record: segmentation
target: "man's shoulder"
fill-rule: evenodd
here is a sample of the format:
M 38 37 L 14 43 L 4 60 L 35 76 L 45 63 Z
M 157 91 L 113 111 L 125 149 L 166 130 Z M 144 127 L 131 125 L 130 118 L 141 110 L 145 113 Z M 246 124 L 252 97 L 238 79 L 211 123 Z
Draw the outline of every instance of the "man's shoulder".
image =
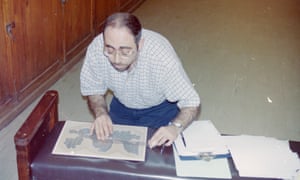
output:
M 167 38 L 161 34 L 157 32 L 151 30 L 145 29 L 143 29 L 144 45 L 143 47 L 145 51 L 153 62 L 154 59 L 154 61 L 153 63 L 161 63 L 168 64 L 176 62 L 178 57 L 173 47 Z M 156 59 L 158 61 L 156 62 L 155 62 Z
M 98 49 L 103 47 L 103 37 L 102 33 L 98 35 L 94 37 L 94 38 L 90 44 L 89 44 L 88 48 L 91 49 Z
M 143 33 L 142 37 L 144 38 L 144 47 L 145 51 L 150 52 L 151 52 L 152 55 L 163 55 L 165 54 L 173 51 L 173 47 L 167 38 L 163 35 L 157 32 L 147 29 L 143 29 L 142 33 Z
M 142 31 L 142 35 L 145 39 L 159 41 L 168 41 L 166 37 L 160 33 L 149 29 L 143 29 Z
M 100 34 L 95 37 L 94 38 L 90 44 L 88 46 L 86 55 L 87 54 L 89 56 L 95 56 L 98 58 L 99 58 L 98 56 L 101 56 L 101 54 L 103 47 L 103 38 L 102 34 Z
M 85 62 L 91 66 L 93 66 L 93 68 L 97 69 L 101 68 L 105 68 L 107 65 L 108 61 L 106 61 L 106 58 L 103 53 L 103 36 L 100 34 L 96 36 L 89 45 L 86 52 L 85 58 Z

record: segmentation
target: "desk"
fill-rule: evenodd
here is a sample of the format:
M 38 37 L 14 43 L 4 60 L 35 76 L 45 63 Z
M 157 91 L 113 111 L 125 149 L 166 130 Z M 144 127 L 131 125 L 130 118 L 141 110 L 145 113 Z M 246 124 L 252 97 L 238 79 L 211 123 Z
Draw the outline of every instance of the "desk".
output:
M 188 179 L 176 176 L 175 164 L 173 154 L 173 149 L 170 147 L 166 147 L 161 155 L 159 147 L 152 149 L 147 148 L 146 153 L 146 158 L 145 162 L 124 161 L 95 158 L 90 158 L 56 155 L 50 154 L 55 144 L 57 138 L 64 124 L 64 121 L 57 123 L 52 132 L 46 140 L 47 143 L 42 147 L 31 165 L 33 179 L 73 179 L 71 180 L 80 179 L 129 179 L 182 179 Z M 242 178 L 238 176 L 238 173 L 234 167 L 232 159 L 228 159 L 233 179 L 252 179 L 250 178 Z M 300 143 L 294 142 L 290 142 L 291 146 L 294 151 L 298 151 L 298 156 L 300 151 Z M 152 135 L 154 131 L 150 129 L 148 132 L 148 138 Z M 188 178 L 189 179 L 200 179 L 198 178 Z

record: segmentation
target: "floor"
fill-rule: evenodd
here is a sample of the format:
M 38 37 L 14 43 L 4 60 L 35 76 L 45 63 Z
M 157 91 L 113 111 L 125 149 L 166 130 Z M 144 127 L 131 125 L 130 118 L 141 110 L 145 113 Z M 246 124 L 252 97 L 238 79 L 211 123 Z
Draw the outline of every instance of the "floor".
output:
M 285 140 L 288 139 L 300 141 L 300 20 L 300 0 L 227 0 L 148 0 L 134 12 L 140 19 L 145 27 L 159 32 L 167 37 L 173 45 L 182 61 L 185 68 L 201 97 L 202 109 L 199 119 L 208 119 L 212 120 L 220 132 L 228 134 L 244 134 L 270 136 Z M 82 61 L 50 88 L 58 90 L 60 95 L 59 108 L 59 115 L 62 120 L 92 121 L 93 117 L 88 110 L 85 98 L 80 95 L 79 84 L 79 75 Z M 11 123 L 5 128 L 0 131 L 0 179 L 11 180 L 18 180 L 13 136 L 36 104 L 38 100 L 33 103 Z

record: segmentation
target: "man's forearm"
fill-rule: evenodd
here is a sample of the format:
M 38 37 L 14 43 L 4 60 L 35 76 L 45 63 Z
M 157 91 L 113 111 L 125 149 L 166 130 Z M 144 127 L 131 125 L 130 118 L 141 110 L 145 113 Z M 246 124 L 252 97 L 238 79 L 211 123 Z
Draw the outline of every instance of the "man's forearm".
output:
M 108 113 L 107 108 L 107 106 L 105 98 L 103 95 L 91 95 L 87 97 L 89 98 L 88 99 L 89 105 L 95 116 L 95 118 L 99 117 L 100 115 L 105 113 L 106 114 Z
M 181 108 L 179 113 L 175 119 L 174 118 L 173 122 L 178 123 L 179 123 L 184 127 L 181 129 L 184 129 L 195 119 L 198 114 L 200 110 L 200 109 L 199 105 L 198 107 L 189 107 Z

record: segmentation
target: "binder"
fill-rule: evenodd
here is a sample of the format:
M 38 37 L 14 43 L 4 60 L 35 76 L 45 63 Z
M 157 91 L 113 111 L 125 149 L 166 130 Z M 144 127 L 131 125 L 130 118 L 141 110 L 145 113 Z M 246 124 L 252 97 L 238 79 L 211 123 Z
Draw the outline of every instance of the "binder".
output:
M 226 158 L 230 157 L 230 153 L 222 137 L 219 132 L 215 127 L 213 123 L 209 120 L 198 120 L 191 123 L 180 135 L 174 142 L 174 146 L 180 159 L 183 160 L 208 160 L 222 158 Z

